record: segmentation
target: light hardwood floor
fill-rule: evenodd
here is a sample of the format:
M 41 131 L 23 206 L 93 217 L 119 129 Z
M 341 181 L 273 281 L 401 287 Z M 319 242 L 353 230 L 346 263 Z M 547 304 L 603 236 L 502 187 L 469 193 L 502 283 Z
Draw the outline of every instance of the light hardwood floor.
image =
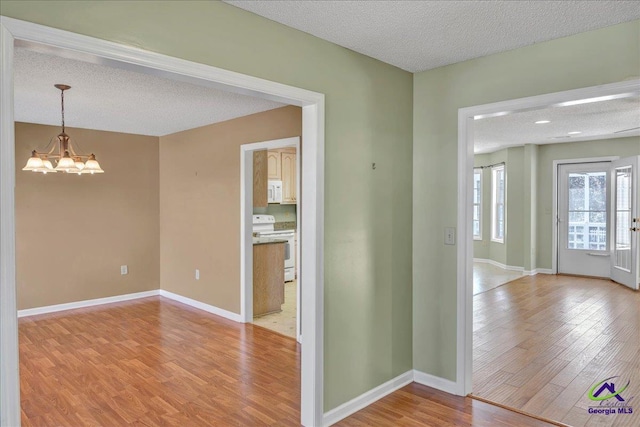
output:
M 633 414 L 597 415 L 588 414 L 588 407 L 595 404 L 587 397 L 589 388 L 598 382 L 610 377 L 619 376 L 618 390 L 629 379 L 630 386 L 622 395 L 628 400 L 635 396 L 640 397 L 640 294 L 610 281 L 566 276 L 539 275 L 521 278 L 489 291 L 474 296 L 473 375 L 474 394 L 492 401 L 574 426 L 640 426 L 640 401 L 632 398 Z
M 294 340 L 250 324 L 239 324 L 160 297 L 19 319 L 22 426 L 107 426 L 299 426 L 299 406 L 300 348 Z M 546 424 L 513 412 L 467 398 L 453 396 L 412 383 L 338 424 L 344 426 L 546 426 Z
M 490 290 L 516 279 L 522 277 L 522 272 L 506 270 L 488 263 L 480 262 L 473 262 L 473 291 L 474 295 Z

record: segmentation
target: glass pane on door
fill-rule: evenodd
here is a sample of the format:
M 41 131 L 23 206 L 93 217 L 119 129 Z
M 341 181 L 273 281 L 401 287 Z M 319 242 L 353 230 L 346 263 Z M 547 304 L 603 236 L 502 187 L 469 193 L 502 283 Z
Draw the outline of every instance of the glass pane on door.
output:
M 614 267 L 627 271 L 631 271 L 631 225 L 631 189 L 632 169 L 630 165 L 627 167 L 615 169 L 616 189 L 615 218 L 615 252 Z
M 568 231 L 567 249 L 607 251 L 607 171 L 597 172 L 570 173 L 568 180 Z

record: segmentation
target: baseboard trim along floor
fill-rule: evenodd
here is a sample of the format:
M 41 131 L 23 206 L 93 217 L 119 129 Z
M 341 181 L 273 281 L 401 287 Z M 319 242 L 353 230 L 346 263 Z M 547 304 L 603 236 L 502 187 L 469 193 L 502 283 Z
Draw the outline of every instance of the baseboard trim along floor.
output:
M 141 292 L 107 297 L 73 302 L 27 309 L 18 310 L 18 318 L 37 315 L 57 312 L 106 304 L 143 298 L 160 295 L 160 290 L 152 290 Z
M 430 387 L 447 393 L 456 395 L 457 394 L 458 387 L 456 383 L 450 380 L 439 377 L 416 370 L 414 370 L 414 380 L 416 383 Z
M 351 415 L 375 402 L 393 392 L 413 382 L 413 371 L 408 371 L 372 389 L 341 405 L 325 413 L 323 419 L 323 425 L 327 427 L 332 425 Z
M 231 312 L 212 305 L 207 304 L 190 298 L 161 289 L 159 291 L 159 295 L 204 311 L 217 315 L 236 322 L 243 323 L 242 317 L 240 314 Z

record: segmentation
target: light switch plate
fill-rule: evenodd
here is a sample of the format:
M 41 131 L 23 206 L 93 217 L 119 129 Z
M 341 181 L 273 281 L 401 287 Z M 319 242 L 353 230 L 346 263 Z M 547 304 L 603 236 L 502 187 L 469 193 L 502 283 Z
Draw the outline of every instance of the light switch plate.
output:
M 195 279 L 198 280 L 200 279 L 200 273 L 199 269 L 196 269 L 195 272 Z
M 121 275 L 127 275 L 128 273 L 128 266 L 126 265 L 121 265 Z
M 447 245 L 455 245 L 455 228 L 453 227 L 445 227 L 444 243 Z

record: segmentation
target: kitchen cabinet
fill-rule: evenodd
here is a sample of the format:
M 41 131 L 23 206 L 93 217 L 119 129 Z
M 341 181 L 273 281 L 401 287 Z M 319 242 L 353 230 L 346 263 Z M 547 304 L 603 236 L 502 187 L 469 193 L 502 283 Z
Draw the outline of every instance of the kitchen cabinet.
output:
M 268 207 L 267 190 L 268 179 L 267 172 L 267 150 L 253 151 L 253 207 Z
M 284 273 L 283 268 L 285 256 L 285 242 L 281 241 L 276 243 L 253 244 L 253 313 L 254 317 L 260 316 L 281 311 L 281 307 L 284 302 Z
M 267 158 L 268 180 L 282 180 L 281 167 L 281 155 L 280 151 L 273 150 L 269 150 L 267 154 Z
M 282 199 L 282 204 L 296 204 L 297 200 L 296 159 L 296 153 L 295 152 L 281 152 L 281 159 L 282 185 L 283 196 Z

